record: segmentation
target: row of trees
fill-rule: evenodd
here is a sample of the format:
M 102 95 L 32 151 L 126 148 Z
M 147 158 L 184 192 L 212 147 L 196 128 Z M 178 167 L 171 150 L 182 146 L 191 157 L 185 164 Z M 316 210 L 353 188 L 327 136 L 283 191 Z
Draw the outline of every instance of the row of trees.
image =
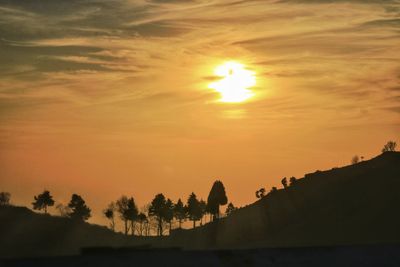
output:
M 397 142 L 393 141 L 388 141 L 383 147 L 381 151 L 382 151 L 382 153 L 388 152 L 392 152 L 396 151 Z M 293 177 L 292 176 L 289 180 L 289 184 L 288 186 L 288 181 L 286 177 L 284 177 L 281 181 L 283 188 L 286 188 L 293 185 L 297 182 L 297 178 Z M 255 192 L 256 197 L 260 199 L 266 196 L 266 192 L 265 188 L 261 188 Z M 364 157 L 362 156 L 355 155 L 351 160 L 351 164 L 356 164 L 364 160 Z M 277 187 L 273 187 L 270 191 L 270 193 L 277 191 Z
M 218 180 L 214 182 L 207 199 L 207 202 L 198 198 L 194 192 L 189 195 L 185 204 L 180 198 L 175 204 L 171 199 L 167 198 L 161 193 L 157 194 L 151 202 L 151 203 L 139 210 L 133 197 L 122 196 L 116 201 L 111 203 L 103 210 L 103 214 L 110 222 L 110 228 L 115 231 L 116 223 L 116 218 L 120 218 L 123 223 L 123 229 L 125 234 L 150 235 L 151 228 L 155 230 L 160 237 L 168 227 L 171 230 L 173 222 L 177 222 L 180 229 L 184 221 L 189 220 L 193 222 L 193 228 L 199 220 L 201 225 L 206 214 L 210 214 L 210 221 L 217 220 L 220 216 L 220 206 L 227 204 L 228 200 L 223 183 Z M 73 194 L 70 201 L 67 205 L 59 204 L 55 207 L 59 211 L 61 216 L 70 218 L 79 221 L 87 221 L 91 216 L 91 210 L 86 204 L 84 199 L 79 194 Z M 32 204 L 33 210 L 43 211 L 46 215 L 48 212 L 48 208 L 54 206 L 55 202 L 49 190 L 44 190 L 43 192 L 35 196 Z M 0 205 L 9 205 L 11 195 L 7 192 L 0 192 Z M 231 203 L 229 203 L 226 210 L 227 215 L 231 214 L 237 208 Z
M 288 180 L 285 176 L 281 181 L 283 188 L 289 188 L 287 187 L 292 186 L 297 183 L 297 179 L 296 177 L 292 177 L 289 179 L 289 183 L 288 185 Z M 266 196 L 266 190 L 265 188 L 261 188 L 255 192 L 256 197 L 259 199 L 260 199 Z M 272 187 L 269 193 L 272 193 L 277 191 L 278 190 L 277 187 Z
M 139 212 L 133 197 L 129 197 L 123 196 L 115 202 L 111 202 L 103 212 L 104 216 L 109 219 L 111 229 L 115 230 L 115 219 L 118 214 L 124 225 L 124 232 L 126 235 L 130 232 L 133 236 L 135 232 L 139 235 L 148 234 L 148 230 L 151 226 L 151 219 L 155 220 L 157 231 L 157 235 L 162 236 L 166 227 L 171 231 L 173 220 L 177 221 L 180 229 L 184 220 L 189 220 L 193 222 L 194 229 L 198 220 L 202 225 L 204 216 L 208 213 L 212 216 L 212 220 L 218 219 L 220 215 L 220 206 L 227 204 L 227 198 L 224 186 L 222 182 L 218 180 L 214 182 L 208 197 L 207 202 L 198 198 L 194 192 L 189 195 L 185 205 L 180 198 L 175 204 L 171 199 L 167 198 L 161 193 L 157 194 L 153 199 L 150 204 Z M 229 214 L 236 209 L 231 202 L 227 208 L 226 213 Z
M 57 205 L 57 209 L 62 210 L 62 212 L 60 212 L 62 215 L 78 221 L 84 221 L 88 220 L 91 216 L 91 210 L 86 204 L 84 200 L 81 196 L 76 194 L 72 194 L 71 199 L 67 206 L 63 206 L 62 204 Z M 34 210 L 43 210 L 47 215 L 47 208 L 53 206 L 54 206 L 55 202 L 53 198 L 48 190 L 44 190 L 40 195 L 34 196 L 34 201 L 32 204 Z

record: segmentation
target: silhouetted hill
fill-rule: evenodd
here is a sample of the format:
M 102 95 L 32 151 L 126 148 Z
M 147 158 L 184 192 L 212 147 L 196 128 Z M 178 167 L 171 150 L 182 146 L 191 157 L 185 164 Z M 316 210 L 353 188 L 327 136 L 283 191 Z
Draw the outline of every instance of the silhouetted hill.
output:
M 35 213 L 24 207 L 4 206 L 0 206 L 0 258 L 24 257 L 35 256 L 44 256 L 67 255 L 78 254 L 82 248 L 87 247 L 109 246 L 113 247 L 132 246 L 137 245 L 137 238 L 115 233 L 103 226 L 95 225 L 83 222 L 79 222 L 66 218 Z M 151 240 L 151 238 L 143 238 L 140 240 Z
M 269 194 L 260 200 L 244 208 L 239 209 L 226 218 L 193 230 L 178 230 L 172 233 L 171 243 L 189 248 L 247 248 L 270 247 L 317 246 L 400 243 L 400 152 L 387 152 L 377 157 L 351 166 L 307 174 L 294 185 Z

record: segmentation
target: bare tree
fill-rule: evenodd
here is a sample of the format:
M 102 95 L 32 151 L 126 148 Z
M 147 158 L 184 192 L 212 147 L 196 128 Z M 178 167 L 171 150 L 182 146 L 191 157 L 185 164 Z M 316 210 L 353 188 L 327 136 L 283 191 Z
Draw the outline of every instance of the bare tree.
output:
M 384 146 L 382 149 L 382 153 L 387 152 L 391 152 L 395 151 L 397 145 L 395 141 L 388 141 Z
M 137 217 L 137 223 L 138 221 L 137 227 L 137 231 L 139 236 L 143 236 L 143 233 L 145 233 L 145 228 L 146 224 L 148 221 L 148 219 L 145 213 L 140 212 Z
M 71 209 L 67 206 L 66 206 L 61 203 L 57 204 L 55 208 L 57 209 L 60 214 L 61 217 L 68 217 L 68 213 L 69 214 L 71 213 Z

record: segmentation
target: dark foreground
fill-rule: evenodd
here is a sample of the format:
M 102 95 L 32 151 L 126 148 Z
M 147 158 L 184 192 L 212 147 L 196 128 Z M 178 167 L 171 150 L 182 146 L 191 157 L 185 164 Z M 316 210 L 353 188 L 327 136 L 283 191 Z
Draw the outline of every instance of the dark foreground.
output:
M 328 247 L 258 249 L 246 250 L 218 250 L 186 251 L 178 249 L 114 249 L 100 248 L 83 250 L 80 256 L 69 256 L 42 258 L 24 259 L 16 259 L 0 260 L 0 266 L 4 267 L 31 266 L 36 266 L 45 267 L 50 266 L 67 267 L 94 266 L 98 267 L 105 266 L 110 266 L 114 267 L 123 266 L 208 266 L 293 266 L 300 267 L 305 266 L 309 267 L 316 266 L 350 266 L 354 267 L 361 266 L 377 266 L 381 267 L 390 266 L 396 267 L 400 266 L 400 245 L 388 245 L 386 246 L 362 246 Z

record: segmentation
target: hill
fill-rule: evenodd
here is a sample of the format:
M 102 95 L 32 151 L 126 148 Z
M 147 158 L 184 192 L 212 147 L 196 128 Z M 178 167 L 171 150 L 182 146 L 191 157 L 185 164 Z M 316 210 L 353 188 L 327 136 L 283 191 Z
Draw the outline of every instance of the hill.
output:
M 0 206 L 0 258 L 6 258 L 40 256 L 55 256 L 79 254 L 80 250 L 85 247 L 116 247 L 133 246 L 138 245 L 139 238 L 129 236 L 127 237 L 122 234 L 116 233 L 103 226 L 95 225 L 83 222 L 77 222 L 67 218 L 59 217 L 36 213 L 24 207 L 4 206 Z M 140 238 L 141 242 L 145 241 L 150 242 L 152 238 Z
M 177 230 L 173 232 L 170 243 L 187 248 L 248 248 L 271 247 L 318 246 L 354 245 L 359 244 L 383 244 L 400 243 L 400 193 L 400 152 L 386 152 L 378 157 L 349 166 L 307 174 L 290 187 L 273 192 L 256 202 L 244 208 L 239 209 L 227 217 L 218 221 L 193 230 Z

